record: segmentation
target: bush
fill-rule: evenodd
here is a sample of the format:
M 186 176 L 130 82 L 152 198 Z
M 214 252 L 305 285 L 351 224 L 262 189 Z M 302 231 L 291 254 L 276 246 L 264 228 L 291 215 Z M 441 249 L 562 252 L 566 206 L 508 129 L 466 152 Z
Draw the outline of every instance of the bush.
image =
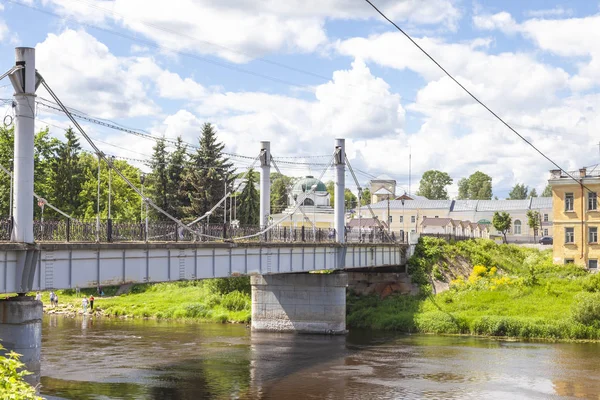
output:
M 42 400 L 42 398 L 35 395 L 35 389 L 23 380 L 23 376 L 31 374 L 23 369 L 24 365 L 19 359 L 21 357 L 16 353 L 12 351 L 4 355 L 0 355 L 0 394 L 3 399 L 36 400 Z M 0 344 L 0 352 L 2 352 L 6 349 Z
M 222 299 L 221 303 L 227 310 L 232 311 L 241 311 L 249 308 L 249 304 L 250 302 L 248 296 L 238 291 L 234 291 L 227 294 Z
M 236 291 L 250 295 L 251 292 L 250 277 L 246 276 L 241 277 L 217 278 L 213 279 L 209 279 L 204 282 L 206 286 L 210 292 L 218 294 L 227 294 Z
M 571 308 L 571 313 L 573 320 L 587 326 L 593 326 L 597 327 L 600 326 L 600 293 L 581 293 L 574 297 L 574 302 Z
M 186 317 L 191 318 L 202 318 L 206 316 L 207 310 L 205 306 L 201 304 L 191 304 L 186 307 L 186 314 L 185 312 Z

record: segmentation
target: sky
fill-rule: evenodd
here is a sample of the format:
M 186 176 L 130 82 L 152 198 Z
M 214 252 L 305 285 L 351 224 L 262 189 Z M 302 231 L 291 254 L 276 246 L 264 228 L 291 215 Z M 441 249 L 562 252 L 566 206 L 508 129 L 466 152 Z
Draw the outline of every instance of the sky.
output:
M 0 0 L 0 73 L 14 66 L 14 47 L 36 47 L 36 68 L 66 105 L 94 117 L 171 139 L 181 135 L 186 142 L 197 143 L 202 123 L 211 122 L 218 128 L 218 136 L 240 171 L 250 165 L 259 152 L 260 141 L 271 140 L 271 150 L 283 174 L 323 176 L 322 181 L 333 179 L 333 171 L 324 169 L 331 159 L 335 138 L 346 138 L 346 152 L 361 186 L 382 173 L 397 179 L 397 193 L 409 192 L 409 154 L 411 192 L 416 192 L 422 173 L 432 168 L 447 172 L 455 180 L 448 193 L 455 198 L 458 180 L 478 170 L 492 176 L 494 195 L 504 199 L 517 182 L 543 191 L 553 165 L 476 103 L 363 0 L 173 0 L 169 1 L 113 0 Z M 600 1 L 504 0 L 372 0 L 461 83 L 563 169 L 573 170 L 600 162 L 600 108 Z M 106 154 L 137 160 L 149 159 L 154 141 L 83 121 L 84 128 Z M 62 139 L 68 123 L 61 114 L 39 105 L 36 116 L 38 129 L 48 126 L 52 134 Z M 13 92 L 7 79 L 0 83 L 0 98 L 9 99 Z M 36 93 L 41 100 L 51 98 L 42 87 Z M 349 187 L 356 188 L 349 172 L 346 179 Z M 5 116 L 13 112 L 9 106 L 4 107 Z

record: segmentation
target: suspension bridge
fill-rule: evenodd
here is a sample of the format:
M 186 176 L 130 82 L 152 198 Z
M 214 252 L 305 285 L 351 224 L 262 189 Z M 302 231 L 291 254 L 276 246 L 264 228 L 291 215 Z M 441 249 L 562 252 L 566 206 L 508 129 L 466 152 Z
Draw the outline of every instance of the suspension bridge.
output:
M 186 224 L 158 206 L 137 187 L 94 142 L 36 69 L 34 48 L 16 47 L 16 64 L 0 78 L 9 78 L 15 91 L 13 104 L 15 115 L 14 168 L 12 172 L 1 166 L 2 172 L 11 174 L 11 194 L 10 219 L 0 223 L 0 293 L 18 293 L 0 301 L 0 337 L 7 348 L 21 353 L 29 369 L 39 373 L 42 303 L 25 294 L 34 290 L 81 288 L 140 282 L 159 282 L 250 275 L 252 287 L 252 328 L 256 330 L 322 333 L 344 333 L 347 277 L 344 273 L 307 274 L 312 271 L 327 270 L 339 272 L 362 268 L 399 266 L 405 264 L 406 246 L 379 222 L 380 229 L 369 234 L 348 232 L 345 226 L 345 172 L 348 167 L 361 195 L 362 190 L 346 155 L 344 139 L 336 139 L 329 160 L 318 179 L 331 167 L 335 172 L 333 229 L 319 229 L 302 208 L 305 199 L 316 190 L 316 185 L 306 190 L 297 200 L 291 212 L 274 221 L 270 209 L 270 178 L 271 166 L 280 172 L 272 155 L 269 142 L 260 142 L 257 154 L 241 181 L 258 162 L 260 169 L 260 200 L 259 227 L 240 227 L 229 224 L 208 224 L 210 217 L 217 208 L 225 204 L 237 187 L 228 192 L 207 212 Z M 78 221 L 34 193 L 34 139 L 36 91 L 41 85 L 100 159 L 135 192 L 145 204 L 164 216 L 168 222 L 155 223 L 148 220 L 132 223 L 101 221 L 99 211 L 95 223 Z M 33 198 L 43 206 L 48 206 L 64 218 L 59 221 L 34 221 Z M 299 212 L 311 225 L 298 228 L 282 224 Z

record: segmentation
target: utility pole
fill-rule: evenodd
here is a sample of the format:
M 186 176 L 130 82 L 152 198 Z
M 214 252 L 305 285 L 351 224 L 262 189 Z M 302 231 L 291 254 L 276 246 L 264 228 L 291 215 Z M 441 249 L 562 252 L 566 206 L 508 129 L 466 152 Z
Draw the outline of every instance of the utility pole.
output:
M 101 157 L 99 153 L 98 156 L 98 160 L 97 181 L 97 207 L 96 228 L 96 241 L 99 242 L 100 240 L 100 185 L 101 163 Z
M 388 235 L 390 232 L 390 224 L 391 226 L 390 219 L 390 196 L 388 193 L 387 200 L 387 217 Z
M 112 201 L 111 197 L 112 187 L 112 169 L 115 157 L 111 155 L 109 163 L 109 171 L 108 169 L 109 174 L 109 178 L 108 199 L 108 218 L 110 221 L 111 217 L 111 205 Z

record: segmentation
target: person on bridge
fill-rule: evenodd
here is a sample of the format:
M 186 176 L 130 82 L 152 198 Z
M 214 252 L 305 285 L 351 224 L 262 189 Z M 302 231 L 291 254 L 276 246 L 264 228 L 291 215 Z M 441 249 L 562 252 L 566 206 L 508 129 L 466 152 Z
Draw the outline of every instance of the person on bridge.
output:
M 92 294 L 89 299 L 90 307 L 91 311 L 93 311 L 94 305 L 94 298 Z

